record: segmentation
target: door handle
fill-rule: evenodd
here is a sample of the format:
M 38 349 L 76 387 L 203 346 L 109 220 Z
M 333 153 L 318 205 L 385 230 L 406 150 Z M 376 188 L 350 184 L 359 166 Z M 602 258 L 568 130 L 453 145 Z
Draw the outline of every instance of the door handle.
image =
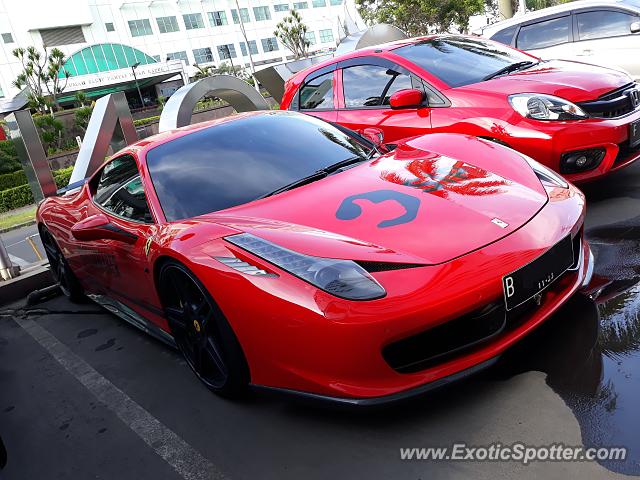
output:
M 585 49 L 578 55 L 585 56 L 589 56 L 593 55 L 593 50 L 589 49 Z

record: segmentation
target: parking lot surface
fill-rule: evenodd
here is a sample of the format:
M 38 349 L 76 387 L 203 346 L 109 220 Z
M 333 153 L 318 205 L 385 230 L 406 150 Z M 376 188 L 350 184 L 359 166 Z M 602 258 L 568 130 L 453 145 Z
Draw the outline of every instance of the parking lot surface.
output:
M 91 303 L 75 305 L 60 297 L 27 308 L 19 305 L 0 307 L 0 432 L 8 451 L 8 466 L 2 473 L 6 479 L 144 479 L 278 479 L 575 478 L 621 478 L 625 475 L 640 475 L 640 415 L 636 414 L 640 389 L 640 195 L 640 166 L 635 166 L 585 188 L 589 202 L 586 231 L 596 258 L 594 282 L 600 293 L 595 301 L 577 296 L 540 329 L 501 358 L 499 363 L 479 376 L 403 404 L 372 410 L 341 409 L 256 393 L 237 403 L 221 399 L 201 386 L 177 352 L 151 338 Z M 537 446 L 553 444 L 628 447 L 626 461 L 595 462 L 538 462 L 528 465 L 512 462 L 401 461 L 400 448 L 447 446 L 457 442 L 478 446 L 519 442 Z

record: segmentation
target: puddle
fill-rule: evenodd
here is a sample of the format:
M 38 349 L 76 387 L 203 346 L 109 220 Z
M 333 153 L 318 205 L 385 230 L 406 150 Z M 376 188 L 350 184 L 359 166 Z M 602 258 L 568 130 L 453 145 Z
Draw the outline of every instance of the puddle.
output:
M 630 475 L 640 475 L 640 349 L 640 227 L 632 227 L 624 226 L 592 229 L 587 233 L 596 259 L 594 277 L 589 289 L 595 297 L 594 301 L 577 296 L 541 328 L 518 346 L 501 361 L 502 371 L 512 374 L 524 370 L 540 370 L 547 373 L 547 384 L 558 393 L 573 412 L 580 425 L 583 443 L 586 447 L 621 446 L 628 448 L 626 461 L 599 462 L 609 470 Z

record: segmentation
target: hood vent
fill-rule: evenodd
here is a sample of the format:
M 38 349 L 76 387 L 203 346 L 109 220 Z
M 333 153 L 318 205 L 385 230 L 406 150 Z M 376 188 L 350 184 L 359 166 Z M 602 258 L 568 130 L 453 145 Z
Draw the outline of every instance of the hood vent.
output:
M 358 261 L 354 261 L 363 268 L 369 273 L 372 273 L 384 271 L 388 271 L 405 269 L 422 267 L 427 266 L 423 264 L 401 263 L 378 262 L 372 261 Z

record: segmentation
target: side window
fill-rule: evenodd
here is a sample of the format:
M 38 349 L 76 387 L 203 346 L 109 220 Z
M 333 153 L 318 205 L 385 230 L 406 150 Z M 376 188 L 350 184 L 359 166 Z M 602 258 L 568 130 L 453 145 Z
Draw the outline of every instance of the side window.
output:
M 300 110 L 319 109 L 330 109 L 334 108 L 334 104 L 333 100 L 334 90 L 333 80 L 334 72 L 330 72 L 315 78 L 309 81 L 302 86 L 300 90 Z
M 571 30 L 570 23 L 571 16 L 566 16 L 559 18 L 553 19 L 521 27 L 518 34 L 516 46 L 522 50 L 540 49 L 569 42 Z
M 361 65 L 345 68 L 342 73 L 343 75 L 343 83 L 345 102 L 346 108 L 353 108 L 383 106 L 389 105 L 389 99 L 396 91 L 414 88 L 410 75 L 393 69 L 380 66 L 370 65 Z
M 631 34 L 630 27 L 631 23 L 640 19 L 636 16 L 617 11 L 612 11 L 600 10 L 581 13 L 577 14 L 578 35 L 580 40 L 596 39 L 627 35 Z
M 493 35 L 490 39 L 507 45 L 511 45 L 515 31 L 517 26 L 512 26 L 498 32 Z
M 116 215 L 138 222 L 151 223 L 152 218 L 135 160 L 131 156 L 125 155 L 114 159 L 106 165 L 99 176 L 94 195 L 94 201 L 103 208 Z

